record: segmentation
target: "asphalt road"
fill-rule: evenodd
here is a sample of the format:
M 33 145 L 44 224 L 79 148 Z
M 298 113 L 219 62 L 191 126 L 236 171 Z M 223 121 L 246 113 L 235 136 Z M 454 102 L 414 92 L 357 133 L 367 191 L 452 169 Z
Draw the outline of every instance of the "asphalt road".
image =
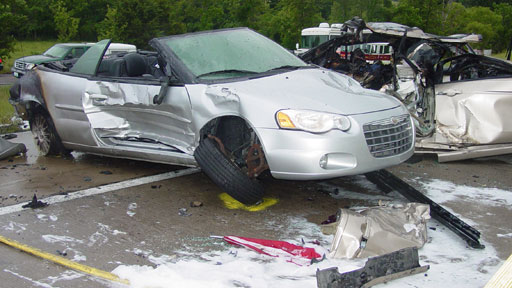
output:
M 10 73 L 6 74 L 0 74 L 0 85 L 13 85 L 16 80 L 16 78 L 11 74 L 13 73 Z
M 169 255 L 177 258 L 176 251 L 189 251 L 192 256 L 220 248 L 219 244 L 209 238 L 210 235 L 235 235 L 271 239 L 292 239 L 300 236 L 301 231 L 286 230 L 290 220 L 302 217 L 313 223 L 319 224 L 342 207 L 375 206 L 379 199 L 389 200 L 388 196 L 381 194 L 360 176 L 334 179 L 327 182 L 345 191 L 365 197 L 334 197 L 322 190 L 320 182 L 279 181 L 269 178 L 264 180 L 267 196 L 279 200 L 277 204 L 259 212 L 228 209 L 218 196 L 223 193 L 204 174 L 200 173 L 138 185 L 128 184 L 132 180 L 184 169 L 180 167 L 74 153 L 70 158 L 52 157 L 39 157 L 32 142 L 30 132 L 24 132 L 12 141 L 25 143 L 29 149 L 27 155 L 0 161 L 0 210 L 30 200 L 34 194 L 44 201 L 58 195 L 66 195 L 107 184 L 116 183 L 122 186 L 108 192 L 53 204 L 41 209 L 27 209 L 0 215 L 0 230 L 2 235 L 53 254 L 65 253 L 66 257 L 110 272 L 120 264 L 152 265 L 144 251 L 149 251 L 153 255 Z M 440 164 L 429 156 L 413 165 L 405 163 L 389 170 L 410 183 L 431 179 L 447 180 L 457 185 L 480 188 L 492 187 L 512 191 L 512 165 L 506 162 L 508 158 Z M 54 287 L 101 287 L 110 285 L 91 277 L 86 277 L 49 262 L 21 253 L 17 250 L 0 245 L 0 282 L 2 287 Z M 495 236 L 511 232 L 510 207 L 496 205 L 482 212 L 482 202 L 462 199 L 447 203 L 447 208 L 473 222 L 482 233 L 482 239 L 496 248 L 496 257 L 504 261 L 510 254 L 511 240 Z M 202 207 L 190 207 L 192 201 L 202 202 Z M 462 239 L 454 244 L 464 246 Z M 428 277 L 439 277 L 430 272 Z M 180 212 L 185 207 L 186 213 Z

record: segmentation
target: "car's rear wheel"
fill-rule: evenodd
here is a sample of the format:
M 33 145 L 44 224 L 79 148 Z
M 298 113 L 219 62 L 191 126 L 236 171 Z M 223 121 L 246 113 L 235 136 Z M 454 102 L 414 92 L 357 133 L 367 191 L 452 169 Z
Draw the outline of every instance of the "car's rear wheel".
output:
M 252 205 L 258 203 L 262 198 L 264 194 L 264 188 L 254 177 L 250 178 L 247 172 L 243 170 L 230 159 L 226 154 L 223 147 L 219 147 L 222 143 L 214 137 L 206 137 L 201 141 L 194 154 L 195 159 L 205 174 L 209 176 L 213 182 L 235 199 L 247 205 Z
M 30 121 L 30 126 L 32 134 L 33 134 L 35 143 L 41 155 L 45 156 L 50 155 L 64 154 L 67 152 L 62 143 L 55 129 L 53 122 L 47 114 L 43 112 L 39 112 L 34 115 Z

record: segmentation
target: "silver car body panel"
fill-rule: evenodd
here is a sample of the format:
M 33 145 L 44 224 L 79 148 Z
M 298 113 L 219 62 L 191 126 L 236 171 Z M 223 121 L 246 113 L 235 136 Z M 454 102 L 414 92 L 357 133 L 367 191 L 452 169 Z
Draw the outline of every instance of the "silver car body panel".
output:
M 512 88 L 510 78 L 484 79 L 448 82 L 436 85 L 436 130 L 433 136 L 417 140 L 416 147 L 418 153 L 432 153 L 437 154 L 439 162 L 445 162 L 506 154 L 512 153 L 512 121 L 508 114 L 512 105 Z
M 512 106 L 512 87 L 510 78 L 503 78 L 499 79 L 482 79 L 475 81 L 463 81 L 443 83 L 436 85 L 436 110 L 437 132 L 443 136 L 448 144 L 470 144 L 474 145 L 483 144 L 500 144 L 512 142 L 512 119 L 509 114 Z

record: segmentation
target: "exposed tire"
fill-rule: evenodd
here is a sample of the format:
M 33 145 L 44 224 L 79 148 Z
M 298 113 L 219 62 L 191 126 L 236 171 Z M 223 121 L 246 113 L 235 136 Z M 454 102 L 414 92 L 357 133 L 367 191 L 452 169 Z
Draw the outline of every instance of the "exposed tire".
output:
M 55 129 L 53 122 L 50 117 L 50 116 L 43 112 L 39 112 L 34 115 L 30 121 L 30 128 L 33 135 L 35 143 L 41 155 L 46 156 L 51 155 L 66 154 L 68 151 L 64 147 Z
M 260 184 L 255 181 L 250 179 L 246 174 L 220 151 L 215 141 L 209 138 L 206 138 L 201 141 L 194 154 L 195 159 L 205 174 L 209 176 L 212 181 L 235 199 L 246 205 L 250 205 L 255 204 L 261 200 L 264 194 L 264 189 Z

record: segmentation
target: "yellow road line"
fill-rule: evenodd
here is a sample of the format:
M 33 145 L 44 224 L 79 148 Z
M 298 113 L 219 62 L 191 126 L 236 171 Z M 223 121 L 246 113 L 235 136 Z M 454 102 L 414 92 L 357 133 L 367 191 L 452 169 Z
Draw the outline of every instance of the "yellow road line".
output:
M 50 261 L 68 268 L 78 271 L 100 278 L 124 284 L 129 285 L 129 280 L 119 278 L 117 275 L 85 265 L 78 263 L 56 255 L 51 254 L 18 242 L 4 237 L 0 235 L 0 242 L 11 247 L 15 248 L 27 253 Z
M 495 273 L 491 279 L 484 288 L 508 288 L 512 287 L 512 253 L 509 257 L 496 273 Z

